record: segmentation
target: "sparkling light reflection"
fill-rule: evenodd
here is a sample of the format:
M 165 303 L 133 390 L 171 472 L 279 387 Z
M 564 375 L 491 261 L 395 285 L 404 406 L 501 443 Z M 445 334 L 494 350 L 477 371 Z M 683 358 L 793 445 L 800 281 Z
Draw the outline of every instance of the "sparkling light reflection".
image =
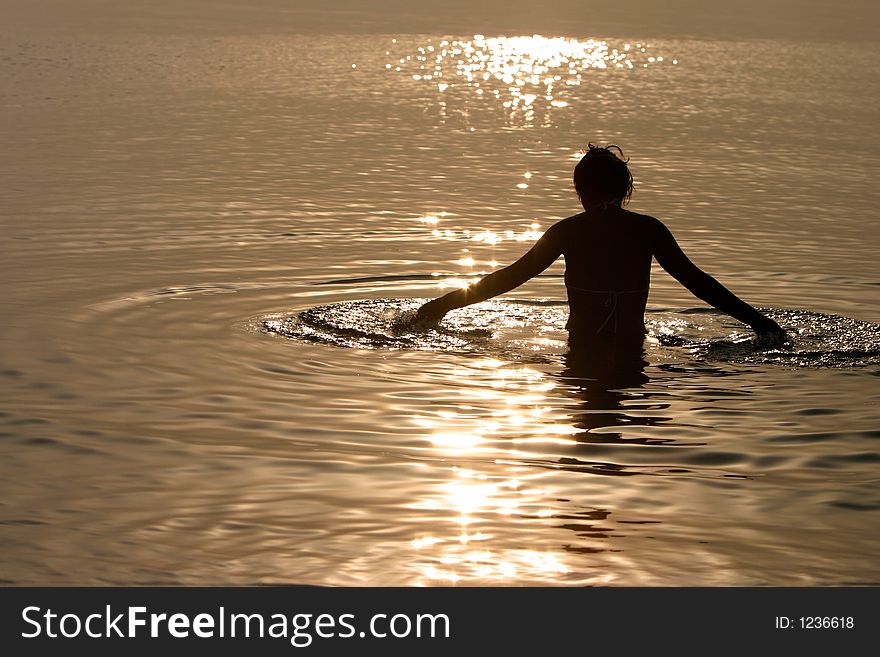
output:
M 558 385 L 537 369 L 508 363 L 495 358 L 484 358 L 455 371 L 455 379 L 463 382 L 460 402 L 411 419 L 424 432 L 429 451 L 444 461 L 451 461 L 448 480 L 435 484 L 410 506 L 440 520 L 432 533 L 414 537 L 410 542 L 423 584 L 484 582 L 549 581 L 566 576 L 571 572 L 564 553 L 543 549 L 501 549 L 494 546 L 493 527 L 500 515 L 508 522 L 552 522 L 561 511 L 540 482 L 552 472 L 515 464 L 529 457 L 528 446 L 538 444 L 542 455 L 555 446 L 564 448 L 575 444 L 572 434 L 576 431 L 558 405 L 549 405 L 547 396 Z M 463 458 L 468 464 L 454 465 Z
M 499 583 L 514 581 L 518 578 L 547 580 L 566 575 L 570 569 L 560 556 L 554 552 L 534 549 L 497 549 L 492 546 L 493 535 L 479 528 L 482 524 L 489 526 L 491 516 L 527 515 L 540 521 L 549 521 L 557 511 L 542 504 L 543 491 L 539 488 L 528 488 L 523 482 L 540 475 L 522 473 L 518 478 L 489 477 L 473 470 L 454 467 L 449 483 L 438 486 L 434 496 L 413 506 L 426 511 L 444 511 L 456 517 L 445 534 L 420 536 L 411 541 L 411 547 L 418 552 L 416 557 L 422 564 L 419 570 L 426 584 L 484 581 Z
M 500 264 L 495 257 L 494 246 L 505 241 L 530 242 L 538 240 L 544 233 L 539 222 L 534 221 L 527 224 L 521 224 L 522 230 L 497 231 L 489 229 L 472 230 L 467 228 L 463 229 L 441 228 L 441 222 L 450 215 L 444 212 L 420 215 L 416 220 L 430 230 L 431 236 L 445 240 L 479 244 L 490 247 L 489 257 L 485 260 L 475 257 L 468 248 L 462 249 L 462 256 L 449 262 L 468 270 L 465 276 L 445 277 L 436 283 L 437 289 L 462 288 L 478 281 L 482 275 L 497 268 Z M 473 271 L 475 267 L 488 268 L 478 275 Z M 434 272 L 434 276 L 441 277 L 441 272 Z M 531 173 L 524 174 L 527 179 L 532 177 Z
M 472 39 L 430 40 L 409 53 L 392 55 L 390 50 L 385 53 L 393 59 L 384 68 L 399 72 L 414 80 L 435 85 L 439 93 L 444 94 L 463 88 L 477 96 L 492 97 L 512 113 L 534 114 L 536 108 L 565 108 L 573 101 L 565 91 L 588 82 L 592 71 L 610 69 L 626 71 L 670 62 L 665 56 L 648 55 L 649 44 L 634 43 L 611 44 L 605 40 L 539 36 L 489 37 L 475 34 Z M 678 59 L 672 59 L 671 64 L 678 64 Z

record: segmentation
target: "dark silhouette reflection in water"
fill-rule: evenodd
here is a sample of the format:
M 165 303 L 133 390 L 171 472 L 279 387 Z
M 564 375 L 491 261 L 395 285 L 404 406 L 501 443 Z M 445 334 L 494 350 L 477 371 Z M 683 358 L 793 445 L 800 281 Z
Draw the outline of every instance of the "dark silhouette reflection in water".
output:
M 579 403 L 570 416 L 571 425 L 579 431 L 571 436 L 577 441 L 575 452 L 590 452 L 596 444 L 611 445 L 659 445 L 675 442 L 671 439 L 639 437 L 625 438 L 621 432 L 607 431 L 608 427 L 651 426 L 672 420 L 670 416 L 644 412 L 658 410 L 669 406 L 649 400 L 645 385 L 651 381 L 645 370 L 647 363 L 642 339 L 634 339 L 625 343 L 611 342 L 569 343 L 569 350 L 564 358 L 564 369 L 558 374 L 563 386 Z M 577 542 L 564 543 L 560 546 L 567 553 L 594 554 L 616 550 L 610 547 L 609 540 L 619 535 L 609 509 L 596 507 L 555 516 L 560 528 L 574 532 Z M 593 475 L 629 476 L 640 473 L 621 464 L 572 457 L 561 457 L 559 469 Z
M 669 439 L 637 437 L 626 439 L 621 433 L 593 431 L 610 427 L 637 426 L 652 426 L 669 421 L 671 417 L 643 411 L 663 409 L 668 405 L 647 400 L 648 394 L 643 390 L 650 379 L 644 369 L 647 365 L 642 342 L 633 341 L 627 344 L 571 343 L 564 362 L 565 366 L 559 376 L 571 394 L 580 400 L 579 410 L 571 414 L 572 427 L 582 430 L 573 436 L 581 444 L 611 443 L 657 445 L 675 442 Z M 645 399 L 646 403 L 638 403 L 638 398 Z
M 602 522 L 608 519 L 611 512 L 606 509 L 595 508 L 569 514 L 560 514 L 554 517 L 562 522 L 557 527 L 575 532 L 577 539 L 588 539 L 592 541 L 587 545 L 566 543 L 561 546 L 566 552 L 584 554 L 596 554 L 613 550 L 607 546 L 607 540 L 615 536 L 613 527 L 608 526 Z

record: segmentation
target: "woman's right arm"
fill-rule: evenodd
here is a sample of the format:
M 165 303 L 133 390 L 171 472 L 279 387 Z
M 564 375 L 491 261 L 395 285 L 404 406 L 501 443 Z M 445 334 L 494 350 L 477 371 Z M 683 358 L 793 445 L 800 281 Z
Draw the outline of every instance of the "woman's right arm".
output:
M 656 220 L 653 253 L 655 258 L 665 270 L 696 296 L 723 312 L 748 325 L 758 334 L 784 334 L 782 328 L 773 320 L 763 314 L 739 298 L 715 279 L 692 263 L 682 250 L 669 230 L 661 221 Z
M 485 276 L 479 281 L 462 289 L 454 291 L 424 304 L 417 312 L 416 321 L 438 322 L 448 311 L 486 300 L 514 289 L 546 269 L 561 255 L 564 244 L 561 222 L 549 228 L 537 241 L 529 251 L 512 264 Z

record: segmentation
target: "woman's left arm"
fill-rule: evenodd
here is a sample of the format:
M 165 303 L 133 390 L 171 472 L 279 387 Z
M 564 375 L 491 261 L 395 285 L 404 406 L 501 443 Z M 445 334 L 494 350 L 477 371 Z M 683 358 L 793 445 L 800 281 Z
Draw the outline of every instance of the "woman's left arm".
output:
M 562 230 L 559 222 L 545 232 L 527 253 L 510 265 L 485 276 L 479 281 L 465 288 L 454 291 L 421 306 L 417 312 L 416 321 L 436 322 L 451 310 L 480 302 L 512 290 L 540 273 L 552 264 L 562 253 L 564 242 L 560 234 Z

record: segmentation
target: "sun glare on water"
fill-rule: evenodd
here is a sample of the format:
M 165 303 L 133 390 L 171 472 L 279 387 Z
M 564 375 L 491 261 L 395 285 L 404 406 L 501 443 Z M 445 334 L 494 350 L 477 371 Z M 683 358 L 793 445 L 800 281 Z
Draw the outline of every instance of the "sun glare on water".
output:
M 561 449 L 575 444 L 572 434 L 577 431 L 567 420 L 567 416 L 548 417 L 547 395 L 556 387 L 543 372 L 528 367 L 510 366 L 492 357 L 475 361 L 460 371 L 464 380 L 474 379 L 480 386 L 461 388 L 461 405 L 412 418 L 413 423 L 424 436 L 426 453 L 450 463 L 447 479 L 432 484 L 409 505 L 431 518 L 443 518 L 431 530 L 413 537 L 410 546 L 421 584 L 430 585 L 441 583 L 508 583 L 520 578 L 532 581 L 558 581 L 569 576 L 570 568 L 565 557 L 538 545 L 506 550 L 498 546 L 491 526 L 493 517 L 503 516 L 509 523 L 528 522 L 555 523 L 554 517 L 561 513 L 542 485 L 542 480 L 551 474 L 546 470 L 524 467 L 520 462 L 536 444 Z M 600 575 L 591 583 L 605 583 Z
M 541 35 L 488 37 L 475 34 L 472 39 L 443 39 L 418 46 L 415 51 L 402 54 L 385 53 L 393 58 L 385 64 L 385 68 L 405 75 L 413 80 L 431 83 L 442 95 L 463 88 L 477 96 L 493 97 L 507 110 L 528 113 L 538 108 L 563 108 L 574 102 L 567 90 L 588 83 L 591 71 L 610 69 L 632 70 L 665 63 L 678 64 L 677 60 L 648 54 L 649 44 L 624 42 L 615 45 L 605 40 L 546 37 Z

